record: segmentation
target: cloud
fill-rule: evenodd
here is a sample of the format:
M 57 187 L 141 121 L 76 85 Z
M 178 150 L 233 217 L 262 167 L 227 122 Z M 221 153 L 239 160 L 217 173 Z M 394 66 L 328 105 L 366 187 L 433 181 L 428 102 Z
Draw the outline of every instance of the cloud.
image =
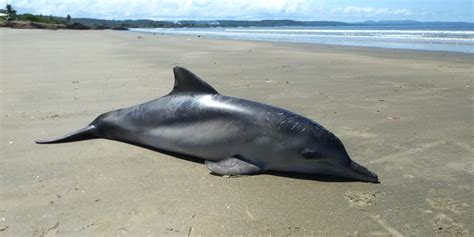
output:
M 393 16 L 408 16 L 413 14 L 411 10 L 407 9 L 396 9 L 382 8 L 364 7 L 346 6 L 348 7 L 340 8 L 335 8 L 331 10 L 331 13 L 336 14 L 345 14 L 361 16 L 362 15 L 369 17 L 377 16 L 381 15 L 388 16 L 386 15 Z
M 471 0 L 449 0 L 453 2 L 448 8 L 443 0 L 432 0 L 428 2 L 418 1 L 389 1 L 345 0 L 211 0 L 84 0 L 8 0 L 20 13 L 28 13 L 63 16 L 70 14 L 73 18 L 84 17 L 111 19 L 142 19 L 165 20 L 214 20 L 218 19 L 251 20 L 274 19 L 313 20 L 357 21 L 372 20 L 401 20 L 405 19 L 424 20 L 472 21 Z M 371 5 L 366 5 L 368 2 L 375 2 Z
M 226 1 L 218 0 L 136 0 L 132 1 L 124 0 L 99 0 L 95 1 L 89 0 L 69 0 L 65 1 L 53 0 L 15 0 L 11 3 L 17 8 L 26 11 L 38 14 L 53 15 L 65 15 L 70 14 L 77 17 L 93 17 L 111 19 L 136 18 L 165 19 L 218 19 L 223 18 L 230 19 L 235 18 L 244 19 L 274 17 L 280 18 L 287 16 L 294 16 L 300 14 L 309 14 L 307 6 L 313 3 L 303 0 L 269 0 L 265 1 L 253 0 L 230 0 Z

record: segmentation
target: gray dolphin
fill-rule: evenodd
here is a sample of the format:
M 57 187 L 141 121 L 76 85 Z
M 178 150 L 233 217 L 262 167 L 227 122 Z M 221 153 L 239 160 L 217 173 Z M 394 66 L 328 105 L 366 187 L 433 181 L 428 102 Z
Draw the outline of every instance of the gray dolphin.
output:
M 258 174 L 268 171 L 277 171 L 336 176 L 377 183 L 378 176 L 364 167 L 351 160 L 342 143 L 336 136 L 316 122 L 287 110 L 256 102 L 222 95 L 207 83 L 191 72 L 181 67 L 174 67 L 175 82 L 174 87 L 169 94 L 154 100 L 131 107 L 113 111 L 102 114 L 86 127 L 59 138 L 35 141 L 40 144 L 69 142 L 97 138 L 102 138 L 134 144 L 183 155 L 187 155 L 203 159 L 211 172 L 218 175 L 247 175 Z

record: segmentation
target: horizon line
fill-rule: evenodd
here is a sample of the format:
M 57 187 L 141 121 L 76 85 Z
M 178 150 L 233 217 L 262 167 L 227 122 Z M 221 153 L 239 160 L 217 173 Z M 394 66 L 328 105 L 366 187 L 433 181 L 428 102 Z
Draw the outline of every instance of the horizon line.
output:
M 177 20 L 165 19 L 140 18 L 134 19 L 130 18 L 120 19 L 108 19 L 104 18 L 84 17 L 74 17 L 70 16 L 74 19 L 92 19 L 99 20 L 122 21 L 128 21 L 126 20 L 135 21 L 141 20 L 160 21 L 170 22 L 191 21 L 204 21 L 208 22 L 217 21 L 246 21 L 250 22 L 267 21 L 284 21 L 307 22 L 332 22 L 347 23 L 351 24 L 355 23 L 376 22 L 405 22 L 428 23 L 463 23 L 474 24 L 474 21 L 468 22 L 470 21 L 424 21 L 407 19 L 399 20 L 373 20 L 351 21 L 329 20 L 300 20 L 280 18 L 276 19 L 269 18 L 248 20 L 240 19 L 214 19 L 210 20 L 206 19 L 185 19 L 185 18 Z M 52 16 L 57 17 L 66 18 L 61 16 Z

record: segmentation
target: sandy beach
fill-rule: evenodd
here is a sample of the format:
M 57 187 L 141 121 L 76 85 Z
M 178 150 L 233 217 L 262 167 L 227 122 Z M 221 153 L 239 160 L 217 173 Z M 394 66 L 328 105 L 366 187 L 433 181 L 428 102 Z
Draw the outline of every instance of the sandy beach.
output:
M 320 45 L 239 41 L 110 31 L 24 30 L 0 29 L 1 81 L 0 236 L 143 236 L 147 235 L 204 236 L 236 235 L 253 236 L 466 236 L 474 234 L 473 147 L 474 139 L 473 78 L 474 54 L 466 54 Z M 210 175 L 205 165 L 184 160 L 127 144 L 100 139 L 54 145 L 36 145 L 34 140 L 58 136 L 82 127 L 104 112 L 141 103 L 169 93 L 173 85 L 172 68 L 178 65 L 190 69 L 214 86 L 222 94 L 254 100 L 289 109 L 317 121 L 336 134 L 344 143 L 352 159 L 377 173 L 382 183 L 338 182 L 321 177 L 280 176 L 269 174 L 248 177 L 228 178 Z

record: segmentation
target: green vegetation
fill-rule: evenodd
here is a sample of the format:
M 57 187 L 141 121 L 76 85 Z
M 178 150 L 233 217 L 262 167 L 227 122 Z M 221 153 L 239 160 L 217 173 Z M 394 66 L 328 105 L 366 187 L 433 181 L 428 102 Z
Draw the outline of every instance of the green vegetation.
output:
M 22 15 L 18 15 L 16 20 L 23 21 L 27 21 L 40 23 L 51 24 L 62 24 L 66 23 L 62 20 L 59 20 L 59 19 L 52 16 L 47 16 L 28 14 L 20 14 Z
M 11 4 L 7 4 L 6 6 L 5 13 L 7 14 L 6 19 L 7 20 L 9 21 L 17 19 L 16 18 L 16 9 L 15 11 Z
M 91 29 L 91 27 L 82 24 L 78 22 L 70 22 L 73 20 L 69 14 L 65 18 L 61 17 L 37 15 L 27 13 L 23 14 L 17 14 L 12 5 L 8 4 L 4 9 L 0 9 L 0 13 L 6 14 L 6 16 L 0 17 L 0 27 L 20 28 L 31 29 L 79 29 L 84 30 Z M 106 29 L 106 26 L 101 28 L 95 28 L 98 29 Z
M 39 23 L 52 24 L 62 24 L 65 22 L 55 17 L 51 16 L 35 15 L 27 13 L 25 14 L 18 14 L 11 4 L 7 4 L 5 8 L 6 9 L 0 9 L 0 13 L 6 14 L 6 15 L 3 20 L 12 21 L 26 21 Z

